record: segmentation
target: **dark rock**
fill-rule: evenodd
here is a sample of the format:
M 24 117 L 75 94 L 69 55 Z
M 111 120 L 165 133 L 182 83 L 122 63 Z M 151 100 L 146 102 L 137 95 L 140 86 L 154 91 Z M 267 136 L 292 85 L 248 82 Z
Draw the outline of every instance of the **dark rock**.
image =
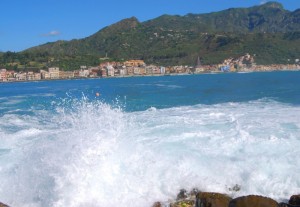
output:
M 162 207 L 162 204 L 160 202 L 156 202 L 151 206 L 154 207 Z
M 9 206 L 4 204 L 0 202 L 0 207 L 9 207 Z
M 245 196 L 236 198 L 230 201 L 229 207 L 278 207 L 278 203 L 274 200 L 270 198 L 266 197 L 253 195 L 248 195 L 250 196 Z
M 177 196 L 177 200 L 180 200 L 184 199 L 188 197 L 187 192 L 185 189 L 181 189 L 178 195 Z
M 208 192 L 201 192 L 197 194 L 196 199 L 196 207 L 228 207 L 229 203 L 229 202 L 233 199 L 228 196 L 224 194 Z
M 300 206 L 300 195 L 293 195 L 290 197 L 289 204 L 292 205 Z

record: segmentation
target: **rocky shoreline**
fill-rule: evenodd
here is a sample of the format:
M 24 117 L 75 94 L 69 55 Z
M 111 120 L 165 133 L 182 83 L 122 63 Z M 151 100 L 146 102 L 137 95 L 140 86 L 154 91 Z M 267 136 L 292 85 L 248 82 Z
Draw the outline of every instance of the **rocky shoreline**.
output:
M 155 202 L 151 207 L 300 207 L 300 194 L 293 195 L 289 198 L 288 202 L 281 202 L 279 203 L 273 199 L 266 197 L 258 195 L 250 195 L 232 198 L 228 195 L 215 192 L 201 192 L 194 188 L 191 192 L 187 192 L 186 190 L 182 189 L 178 194 L 176 200 L 172 201 L 164 202 Z M 232 190 L 238 190 L 237 188 Z
M 300 207 L 300 194 L 292 195 L 289 199 L 287 203 L 283 202 L 279 203 L 273 199 L 266 197 L 258 195 L 250 195 L 232 198 L 228 195 L 215 192 L 201 192 L 194 188 L 191 192 L 187 192 L 186 190 L 182 189 L 178 194 L 176 200 L 172 201 L 162 202 L 155 202 L 151 207 Z M 1 202 L 0 202 L 0 207 L 11 207 Z

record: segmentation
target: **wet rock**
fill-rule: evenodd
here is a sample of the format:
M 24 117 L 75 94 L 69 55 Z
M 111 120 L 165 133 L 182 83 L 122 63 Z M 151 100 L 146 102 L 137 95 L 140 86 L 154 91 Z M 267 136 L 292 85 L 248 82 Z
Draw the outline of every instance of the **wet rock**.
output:
M 154 207 L 162 207 L 162 204 L 160 202 L 156 202 L 151 206 Z
M 180 201 L 173 203 L 170 204 L 170 207 L 194 207 L 195 203 L 195 201 L 193 200 L 182 200 L 184 201 Z
M 196 199 L 196 207 L 228 207 L 229 203 L 232 199 L 227 195 L 218 193 L 208 192 L 201 192 L 197 194 Z
M 9 207 L 9 206 L 4 204 L 0 202 L 0 207 Z
M 181 189 L 178 195 L 177 196 L 177 200 L 180 200 L 184 199 L 188 197 L 187 192 L 185 189 Z
M 293 195 L 290 197 L 289 204 L 291 205 L 300 206 L 300 195 Z
M 270 198 L 261 196 L 253 195 L 248 195 L 250 196 L 245 196 L 236 198 L 230 201 L 229 207 L 278 207 L 278 203 L 274 200 Z

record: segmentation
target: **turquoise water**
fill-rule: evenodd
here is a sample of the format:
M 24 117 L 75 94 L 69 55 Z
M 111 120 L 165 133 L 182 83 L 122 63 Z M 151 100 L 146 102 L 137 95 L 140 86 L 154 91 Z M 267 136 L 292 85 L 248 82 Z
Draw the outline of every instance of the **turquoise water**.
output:
M 178 76 L 142 77 L 76 80 L 66 80 L 31 82 L 5 83 L 0 84 L 0 180 L 0 201 L 16 206 L 110 206 L 114 205 L 133 206 L 150 206 L 156 200 L 166 201 L 170 198 L 174 198 L 181 188 L 191 189 L 196 187 L 202 190 L 224 192 L 234 197 L 246 194 L 256 194 L 268 196 L 278 200 L 286 199 L 292 194 L 300 191 L 300 182 L 298 175 L 300 168 L 299 150 L 300 144 L 300 72 L 270 72 L 266 73 L 237 73 Z M 241 186 L 240 192 L 232 192 L 228 189 L 237 184 Z M 101 94 L 98 98 L 96 92 Z
M 28 82 L 4 84 L 1 85 L 1 103 L 20 109 L 31 107 L 43 108 L 47 109 L 51 105 L 51 101 L 58 101 L 63 98 L 81 98 L 84 96 L 91 100 L 97 99 L 109 104 L 113 104 L 117 102 L 122 105 L 125 111 L 136 111 L 145 110 L 151 107 L 160 108 L 164 108 L 202 104 L 210 105 L 219 103 L 238 102 L 244 102 L 266 98 L 285 103 L 296 104 L 300 104 L 300 72 L 273 72 L 271 73 L 254 73 L 214 74 L 179 76 L 147 77 L 117 78 L 111 79 L 68 80 L 56 81 Z M 102 95 L 99 98 L 95 96 L 96 91 Z M 5 113 L 6 108 L 2 108 L 0 112 Z M 10 103 L 15 101 L 17 103 Z

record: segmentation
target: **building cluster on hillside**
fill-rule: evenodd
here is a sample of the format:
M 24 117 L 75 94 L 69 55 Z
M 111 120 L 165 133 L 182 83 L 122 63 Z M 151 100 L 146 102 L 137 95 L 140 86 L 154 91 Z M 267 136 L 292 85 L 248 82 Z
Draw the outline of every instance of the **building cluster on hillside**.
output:
M 255 60 L 254 62 L 254 57 L 249 54 L 247 54 L 245 55 L 237 58 L 233 58 L 225 59 L 221 65 L 219 67 L 221 71 L 226 72 L 235 72 L 241 70 L 254 69 L 256 65 Z
M 61 70 L 57 67 L 51 67 L 46 70 L 41 70 L 37 72 L 30 71 L 26 72 L 16 72 L 12 70 L 0 69 L 0 82 L 17 81 L 25 81 L 42 80 L 61 79 L 84 78 L 109 77 L 143 76 L 165 75 L 176 74 L 192 74 L 216 72 L 260 71 L 283 70 L 300 70 L 300 64 L 280 65 L 272 65 L 264 66 L 255 64 L 253 56 L 247 54 L 238 58 L 231 58 L 224 60 L 222 64 L 216 65 L 201 65 L 199 58 L 197 65 L 193 67 L 187 66 L 175 66 L 167 67 L 152 65 L 146 65 L 143 60 L 130 60 L 123 62 L 106 62 L 102 63 L 98 66 L 93 67 L 81 66 L 80 69 L 72 71 L 65 71 Z

